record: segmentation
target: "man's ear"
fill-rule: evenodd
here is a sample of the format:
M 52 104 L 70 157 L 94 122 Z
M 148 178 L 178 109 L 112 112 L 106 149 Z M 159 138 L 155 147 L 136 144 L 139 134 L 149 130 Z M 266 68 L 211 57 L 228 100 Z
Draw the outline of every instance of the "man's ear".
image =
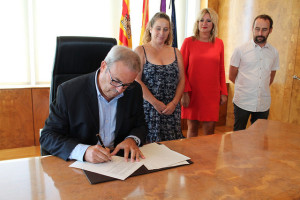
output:
M 105 61 L 102 61 L 100 67 L 100 72 L 103 72 L 106 68 L 107 66 Z
M 270 30 L 269 34 L 271 34 L 273 29 L 274 28 L 270 28 Z

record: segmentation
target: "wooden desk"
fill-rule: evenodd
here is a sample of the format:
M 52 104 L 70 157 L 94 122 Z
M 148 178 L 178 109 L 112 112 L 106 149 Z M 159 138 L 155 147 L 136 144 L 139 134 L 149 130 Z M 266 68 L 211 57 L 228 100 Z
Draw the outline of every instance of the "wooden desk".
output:
M 273 121 L 259 120 L 245 131 L 207 136 L 201 136 L 196 138 L 165 142 L 168 147 L 192 158 L 194 164 L 140 176 L 128 178 L 124 181 L 115 181 L 91 185 L 81 170 L 67 167 L 71 164 L 53 156 L 47 157 L 39 157 L 24 159 L 19 159 L 0 162 L 0 199 L 110 199 L 300 199 L 300 126 Z

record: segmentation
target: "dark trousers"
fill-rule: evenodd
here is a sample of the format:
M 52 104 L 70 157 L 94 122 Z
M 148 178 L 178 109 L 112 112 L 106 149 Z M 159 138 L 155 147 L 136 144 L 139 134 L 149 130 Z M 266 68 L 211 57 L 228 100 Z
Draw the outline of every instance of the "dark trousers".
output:
M 249 117 L 251 114 L 251 118 L 250 120 L 252 125 L 257 119 L 267 119 L 269 114 L 269 110 L 268 110 L 264 112 L 255 112 L 247 111 L 241 108 L 234 104 L 234 114 L 235 118 L 234 127 L 234 131 L 243 130 L 246 128 Z

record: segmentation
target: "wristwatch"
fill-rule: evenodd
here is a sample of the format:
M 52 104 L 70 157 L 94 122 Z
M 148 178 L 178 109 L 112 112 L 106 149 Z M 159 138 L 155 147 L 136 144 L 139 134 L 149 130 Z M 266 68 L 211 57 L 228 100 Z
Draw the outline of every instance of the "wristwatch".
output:
M 127 138 L 126 136 L 126 140 L 128 138 L 132 138 L 136 143 L 137 146 L 139 146 L 140 142 L 138 138 L 134 136 L 128 136 Z

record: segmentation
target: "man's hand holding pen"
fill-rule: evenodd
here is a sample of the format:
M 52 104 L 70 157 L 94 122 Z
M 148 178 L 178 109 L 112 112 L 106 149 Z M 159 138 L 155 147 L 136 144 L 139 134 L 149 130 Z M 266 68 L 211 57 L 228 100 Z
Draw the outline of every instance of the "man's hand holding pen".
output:
M 93 146 L 88 147 L 84 155 L 84 160 L 88 162 L 95 163 L 100 163 L 109 161 L 113 158 L 111 158 L 110 149 L 106 148 L 104 148 L 98 144 Z
M 88 147 L 84 155 L 84 160 L 88 162 L 95 163 L 99 163 L 111 161 L 112 157 L 110 156 L 113 156 L 117 154 L 119 150 L 123 149 L 124 151 L 124 159 L 128 162 L 129 152 L 131 156 L 130 155 L 131 162 L 137 161 L 138 163 L 140 160 L 140 158 L 145 158 L 134 140 L 135 139 L 129 138 L 125 139 L 124 141 L 117 145 L 113 152 L 111 153 L 110 154 L 110 149 L 105 147 L 101 138 L 99 134 L 96 135 L 96 136 L 100 144 Z
M 84 155 L 84 160 L 93 163 L 100 163 L 109 161 L 113 158 L 111 158 L 110 149 L 105 147 L 100 135 L 101 134 L 96 134 L 96 136 L 100 144 L 101 145 L 96 145 L 88 147 Z

